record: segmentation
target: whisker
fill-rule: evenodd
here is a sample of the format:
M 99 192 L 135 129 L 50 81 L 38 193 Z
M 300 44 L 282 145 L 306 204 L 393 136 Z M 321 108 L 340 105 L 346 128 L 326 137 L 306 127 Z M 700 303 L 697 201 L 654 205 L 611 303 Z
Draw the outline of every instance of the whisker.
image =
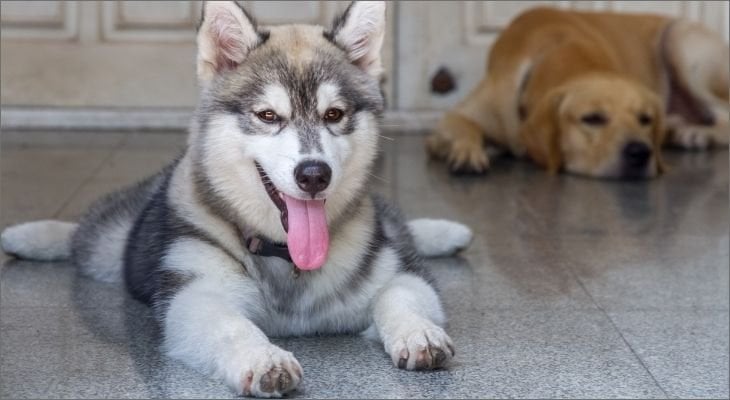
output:
M 378 179 L 379 180 L 384 183 L 389 184 L 390 182 L 384 178 L 381 177 L 372 173 L 368 172 L 368 174 L 374 178 Z

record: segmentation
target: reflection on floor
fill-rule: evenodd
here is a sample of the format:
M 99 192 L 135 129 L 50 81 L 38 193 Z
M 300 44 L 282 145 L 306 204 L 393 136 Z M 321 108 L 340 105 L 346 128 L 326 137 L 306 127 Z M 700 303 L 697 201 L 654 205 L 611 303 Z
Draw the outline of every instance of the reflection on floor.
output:
M 384 143 L 374 188 L 400 204 L 409 217 L 436 216 L 464 221 L 475 229 L 475 242 L 461 257 L 431 261 L 450 319 L 448 330 L 457 346 L 457 357 L 450 369 L 428 373 L 411 373 L 394 369 L 378 344 L 356 337 L 288 338 L 274 341 L 295 354 L 305 370 L 305 385 L 295 396 L 323 398 L 624 397 L 728 397 L 729 230 L 728 152 L 666 154 L 672 169 L 664 177 L 648 182 L 607 182 L 564 176 L 552 177 L 524 162 L 510 159 L 498 160 L 487 177 L 451 178 L 440 165 L 425 160 L 421 136 L 400 136 Z M 208 379 L 158 353 L 159 332 L 147 309 L 129 298 L 121 288 L 80 278 L 71 265 L 24 262 L 3 258 L 0 307 L 0 397 L 114 397 L 232 397 L 219 381 Z M 151 173 L 180 152 L 185 137 L 178 134 L 56 134 L 2 132 L 0 226 L 38 218 L 76 219 L 94 197 Z

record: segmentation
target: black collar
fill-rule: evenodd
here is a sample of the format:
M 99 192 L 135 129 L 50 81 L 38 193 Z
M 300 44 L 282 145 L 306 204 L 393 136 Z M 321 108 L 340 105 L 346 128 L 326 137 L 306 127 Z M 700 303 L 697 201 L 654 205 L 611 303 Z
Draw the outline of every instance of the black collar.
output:
M 276 243 L 254 235 L 247 234 L 245 230 L 238 228 L 241 240 L 243 244 L 250 253 L 258 256 L 269 257 L 277 257 L 291 264 L 292 266 L 292 278 L 297 279 L 300 275 L 300 271 L 293 263 L 287 245 L 282 243 Z
M 275 243 L 259 237 L 253 236 L 251 237 L 244 237 L 244 242 L 246 247 L 252 254 L 265 257 L 278 257 L 288 262 L 292 262 L 287 245 L 282 243 Z

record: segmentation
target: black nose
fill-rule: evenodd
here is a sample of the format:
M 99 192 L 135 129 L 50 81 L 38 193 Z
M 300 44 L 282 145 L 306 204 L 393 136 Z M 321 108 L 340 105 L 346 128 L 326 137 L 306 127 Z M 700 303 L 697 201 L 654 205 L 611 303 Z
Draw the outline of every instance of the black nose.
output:
M 633 141 L 626 144 L 623 149 L 622 154 L 625 164 L 630 167 L 635 168 L 641 168 L 646 166 L 653 152 L 647 144 L 640 142 Z
M 330 167 L 325 163 L 321 161 L 310 161 L 312 160 L 302 162 L 295 168 L 294 173 L 297 184 L 302 190 L 314 196 L 316 194 L 326 189 L 331 181 L 332 172 Z

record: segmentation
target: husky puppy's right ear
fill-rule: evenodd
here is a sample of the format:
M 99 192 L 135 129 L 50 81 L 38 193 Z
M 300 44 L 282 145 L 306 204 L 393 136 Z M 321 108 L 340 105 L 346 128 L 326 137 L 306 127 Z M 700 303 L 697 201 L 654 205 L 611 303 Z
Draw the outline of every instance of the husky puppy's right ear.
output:
M 386 3 L 382 1 L 353 1 L 342 15 L 335 19 L 333 28 L 324 35 L 346 51 L 352 63 L 372 76 L 379 76 L 382 71 L 381 50 L 385 35 Z
M 252 49 L 259 44 L 262 38 L 256 27 L 255 21 L 245 10 L 234 1 L 205 1 L 203 7 L 203 15 L 198 28 L 197 39 L 198 52 L 197 61 L 197 75 L 200 83 L 206 83 L 213 79 L 216 75 L 227 70 L 235 69 L 245 58 Z

